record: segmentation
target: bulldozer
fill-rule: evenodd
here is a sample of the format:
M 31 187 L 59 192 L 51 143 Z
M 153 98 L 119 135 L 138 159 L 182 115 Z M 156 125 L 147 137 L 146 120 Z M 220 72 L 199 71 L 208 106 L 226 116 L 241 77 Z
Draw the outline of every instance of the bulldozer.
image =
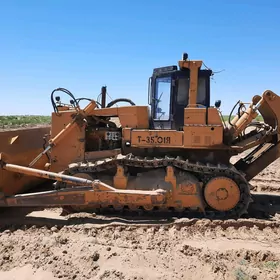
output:
M 77 98 L 66 88 L 57 88 L 51 94 L 51 102 L 53 109 L 51 116 L 51 126 L 24 130 L 17 130 L 0 134 L 0 207 L 62 207 L 68 211 L 100 210 L 109 208 L 114 210 L 143 211 L 150 213 L 171 211 L 173 213 L 196 213 L 202 216 L 210 217 L 238 218 L 246 213 L 253 200 L 249 181 L 279 157 L 280 107 L 280 97 L 269 89 L 260 95 L 255 95 L 249 103 L 238 101 L 232 109 L 228 120 L 224 120 L 220 109 L 221 101 L 216 101 L 213 107 L 210 103 L 210 87 L 213 71 L 205 67 L 202 60 L 190 60 L 187 53 L 183 54 L 177 65 L 155 68 L 149 80 L 148 106 L 139 106 L 127 98 L 119 98 L 106 103 L 106 87 L 101 87 L 101 101 L 84 98 Z M 38 186 L 46 182 L 52 182 L 51 188 L 40 192 Z M 70 96 L 70 102 L 63 103 L 57 92 L 61 92 Z M 234 165 L 229 160 L 236 155 L 241 157 Z M 88 104 L 82 109 L 80 103 L 83 99 Z M 125 107 L 117 104 L 126 102 Z M 262 117 L 261 121 L 256 120 L 258 116 Z

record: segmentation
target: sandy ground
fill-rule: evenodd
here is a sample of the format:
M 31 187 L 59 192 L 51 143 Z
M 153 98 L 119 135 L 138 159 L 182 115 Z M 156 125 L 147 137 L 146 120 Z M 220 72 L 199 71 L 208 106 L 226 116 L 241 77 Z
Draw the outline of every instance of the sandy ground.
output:
M 61 208 L 38 211 L 14 209 L 0 213 L 0 280 L 7 280 L 18 279 L 22 280 L 85 279 L 122 279 L 126 280 L 155 279 L 218 279 L 235 279 L 239 280 L 256 279 L 280 279 L 280 214 L 265 220 L 252 218 L 223 221 L 217 221 L 190 219 L 179 219 L 163 220 L 152 218 L 147 220 L 118 217 L 106 217 L 83 213 L 64 217 L 60 216 Z M 280 184 L 280 160 L 277 160 L 250 182 L 256 191 L 279 192 Z
M 153 225 L 143 221 L 139 222 L 100 217 L 79 217 L 65 225 L 61 225 L 58 221 L 52 226 L 14 226 L 2 231 L 0 237 L 0 260 L 1 266 L 0 279 L 111 279 L 275 279 L 279 279 L 280 271 L 279 261 L 280 253 L 279 235 L 280 231 L 278 217 L 273 221 L 266 221 L 242 219 L 238 221 L 219 221 L 179 219 L 171 222 L 155 221 Z

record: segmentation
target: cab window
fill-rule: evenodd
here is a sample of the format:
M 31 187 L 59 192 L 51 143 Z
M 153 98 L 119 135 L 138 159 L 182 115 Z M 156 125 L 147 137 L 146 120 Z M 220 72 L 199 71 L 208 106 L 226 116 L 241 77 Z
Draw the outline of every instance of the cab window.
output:
M 189 78 L 180 78 L 178 84 L 177 103 L 177 104 L 182 105 L 188 105 L 189 87 Z M 197 102 L 197 104 L 205 105 L 206 107 L 207 97 L 207 92 L 206 85 L 207 85 L 205 77 L 199 77 L 198 82 Z
M 171 84 L 171 77 L 161 77 L 156 79 L 155 87 L 154 104 L 155 112 L 154 119 L 159 120 L 169 120 L 170 118 L 170 104 Z

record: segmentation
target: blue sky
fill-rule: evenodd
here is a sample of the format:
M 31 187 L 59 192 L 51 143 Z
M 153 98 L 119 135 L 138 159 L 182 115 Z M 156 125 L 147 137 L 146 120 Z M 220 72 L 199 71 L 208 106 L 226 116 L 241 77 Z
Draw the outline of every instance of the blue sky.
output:
M 1 99 L 0 114 L 50 114 L 52 110 L 49 97 L 52 90 L 58 87 L 66 87 L 78 97 L 87 97 L 96 98 L 102 85 L 107 85 L 111 98 L 125 97 L 130 98 L 139 105 L 145 105 L 147 101 L 147 84 L 153 68 L 163 66 L 176 64 L 181 57 L 182 52 L 188 52 L 191 59 L 203 59 L 206 65 L 215 71 L 226 70 L 215 75 L 212 84 L 212 105 L 216 99 L 222 99 L 222 113 L 228 113 L 237 100 L 250 101 L 255 94 L 260 94 L 268 88 L 280 94 L 280 1 L 236 0 L 162 1 L 127 1 L 123 0 L 99 1 L 77 0 L 15 1 L 1 1 L 0 18 L 0 93 Z

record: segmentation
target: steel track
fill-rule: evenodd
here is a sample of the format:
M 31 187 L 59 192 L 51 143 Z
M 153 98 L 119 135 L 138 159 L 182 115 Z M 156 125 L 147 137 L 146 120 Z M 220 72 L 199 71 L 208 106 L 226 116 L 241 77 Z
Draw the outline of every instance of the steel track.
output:
M 119 155 L 115 157 L 94 162 L 82 163 L 76 163 L 70 164 L 68 169 L 63 172 L 63 174 L 70 175 L 74 175 L 78 173 L 91 173 L 95 174 L 115 168 L 118 165 L 143 169 L 165 168 L 168 166 L 173 166 L 179 170 L 188 172 L 192 174 L 205 184 L 208 181 L 212 178 L 219 176 L 225 176 L 235 181 L 239 187 L 241 199 L 234 209 L 227 211 L 218 211 L 214 210 L 209 207 L 205 208 L 205 213 L 197 212 L 187 209 L 176 210 L 175 208 L 159 208 L 157 207 L 151 210 L 145 210 L 144 206 L 137 209 L 126 207 L 115 209 L 104 208 L 96 209 L 100 212 L 105 213 L 117 212 L 120 213 L 140 213 L 146 215 L 158 215 L 162 216 L 175 215 L 191 217 L 205 217 L 215 219 L 219 219 L 238 218 L 244 214 L 246 214 L 249 204 L 252 200 L 251 198 L 249 185 L 244 177 L 231 165 L 216 164 L 218 165 L 191 162 L 180 157 L 171 157 L 157 158 L 137 157 L 131 154 L 125 156 Z M 84 207 L 78 207 L 75 209 L 88 210 Z

